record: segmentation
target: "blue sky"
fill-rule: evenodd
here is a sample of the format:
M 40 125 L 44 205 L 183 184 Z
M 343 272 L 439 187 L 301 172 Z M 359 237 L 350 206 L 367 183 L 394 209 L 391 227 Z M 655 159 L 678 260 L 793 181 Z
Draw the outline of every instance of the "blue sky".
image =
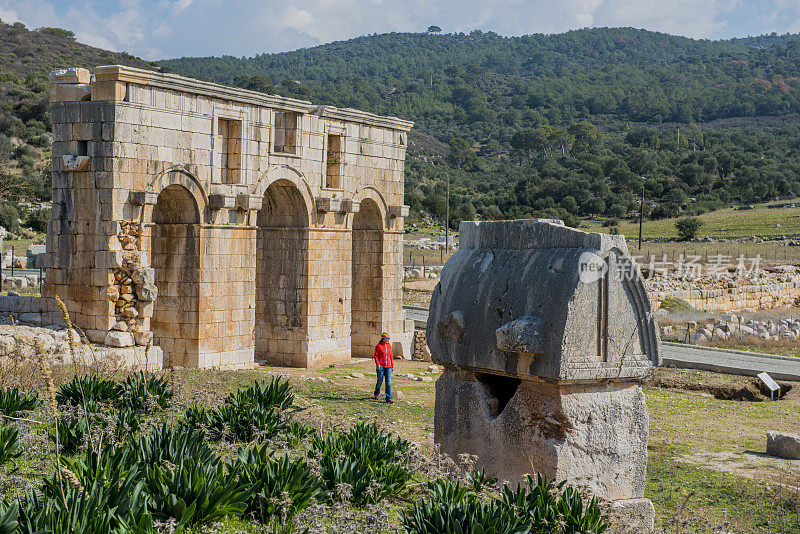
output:
M 149 59 L 213 55 L 251 56 L 259 53 L 285 51 L 366 34 L 396 31 L 423 31 L 430 25 L 439 25 L 445 32 L 494 31 L 502 35 L 519 35 L 531 33 L 555 33 L 592 26 L 631 26 L 699 38 L 724 38 L 771 33 L 800 32 L 800 0 L 297 0 L 47 0 L 0 0 L 0 19 L 6 22 L 22 21 L 30 28 L 53 26 L 74 30 L 80 42 L 116 51 L 125 51 Z

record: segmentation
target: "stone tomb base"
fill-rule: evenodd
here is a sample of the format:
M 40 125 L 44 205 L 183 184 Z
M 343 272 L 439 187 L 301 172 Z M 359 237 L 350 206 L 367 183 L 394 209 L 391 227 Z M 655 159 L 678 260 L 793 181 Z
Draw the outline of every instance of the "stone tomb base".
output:
M 527 473 L 541 472 L 558 481 L 565 480 L 572 486 L 610 502 L 610 514 L 637 532 L 646 532 L 653 528 L 654 513 L 652 503 L 644 497 L 647 458 L 648 416 L 644 393 L 638 385 L 630 383 L 577 384 L 563 385 L 460 370 L 448 366 L 436 384 L 435 440 L 443 452 L 454 458 L 465 452 L 478 456 L 477 465 L 501 480 L 514 484 L 522 481 Z

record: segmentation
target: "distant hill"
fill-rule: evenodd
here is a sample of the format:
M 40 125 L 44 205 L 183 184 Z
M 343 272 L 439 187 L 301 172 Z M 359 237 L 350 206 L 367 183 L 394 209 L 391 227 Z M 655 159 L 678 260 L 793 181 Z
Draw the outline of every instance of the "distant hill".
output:
M 46 28 L 39 31 L 29 31 L 20 22 L 12 25 L 0 22 L 0 174 L 17 177 L 17 185 L 24 186 L 23 196 L 45 200 L 50 200 L 49 154 L 51 125 L 47 99 L 48 73 L 58 68 L 77 67 L 91 68 L 103 64 L 121 64 L 152 69 L 158 66 L 124 53 L 114 53 L 75 42 L 71 32 L 56 28 Z M 13 228 L 17 225 L 12 213 L 0 208 L 0 225 Z M 8 189 L 0 188 L 0 201 L 10 196 L 17 200 L 20 196 L 19 187 Z
M 772 35 L 722 41 L 698 40 L 630 28 L 596 28 L 558 34 L 509 37 L 479 32 L 445 35 L 397 33 L 367 36 L 291 52 L 243 58 L 229 57 L 180 58 L 160 62 L 164 67 L 184 75 L 407 118 L 414 120 L 406 177 L 406 200 L 415 212 L 444 216 L 446 179 L 453 183 L 453 226 L 461 219 L 537 216 L 559 216 L 576 225 L 576 216 L 604 216 L 610 223 L 635 214 L 643 175 L 649 215 L 655 218 L 708 211 L 725 205 L 800 194 L 800 125 L 800 40 L 797 35 Z
M 642 122 L 704 122 L 717 119 L 799 113 L 800 42 L 796 36 L 769 36 L 727 41 L 698 40 L 630 28 L 595 28 L 558 34 L 503 37 L 493 33 L 450 34 L 444 35 L 397 33 L 367 36 L 287 53 L 259 55 L 251 58 L 219 57 L 169 59 L 160 63 L 180 74 L 237 85 L 247 84 L 253 76 L 267 76 L 278 92 L 308 96 L 317 101 L 405 117 L 417 121 L 417 131 L 434 134 L 446 141 L 456 134 L 476 143 L 493 138 L 507 143 L 516 129 L 542 124 L 563 125 L 582 119 Z
M 446 182 L 451 181 L 452 226 L 462 219 L 555 216 L 577 225 L 579 217 L 600 217 L 612 225 L 637 213 L 638 198 L 644 183 L 647 216 L 657 218 L 704 212 L 733 204 L 800 195 L 800 38 L 796 35 L 772 35 L 722 41 L 696 40 L 630 28 L 576 30 L 559 35 L 510 37 L 478 32 L 444 35 L 399 33 L 368 36 L 280 54 L 264 54 L 249 58 L 178 58 L 152 64 L 125 54 L 116 54 L 76 43 L 71 33 L 55 28 L 29 31 L 19 25 L 0 25 L 0 173 L 18 175 L 29 187 L 25 196 L 49 198 L 48 150 L 50 125 L 46 99 L 47 73 L 54 68 L 115 63 L 165 70 L 242 87 L 415 120 L 406 169 L 406 199 L 414 217 L 444 218 Z

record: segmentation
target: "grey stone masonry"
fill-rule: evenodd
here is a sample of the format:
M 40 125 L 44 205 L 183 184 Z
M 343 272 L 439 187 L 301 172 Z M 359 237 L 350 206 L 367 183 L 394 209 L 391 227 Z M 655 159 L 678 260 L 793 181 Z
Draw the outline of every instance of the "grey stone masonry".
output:
M 650 532 L 655 518 L 652 503 L 644 497 L 649 416 L 640 384 L 661 361 L 658 331 L 640 273 L 628 252 L 624 237 L 581 232 L 552 219 L 490 222 L 463 222 L 460 227 L 460 249 L 446 264 L 431 301 L 426 333 L 433 361 L 444 365 L 444 371 L 436 385 L 434 440 L 451 458 L 467 452 L 478 457 L 477 464 L 502 480 L 519 483 L 527 473 L 542 472 L 612 503 L 613 518 L 631 532 Z

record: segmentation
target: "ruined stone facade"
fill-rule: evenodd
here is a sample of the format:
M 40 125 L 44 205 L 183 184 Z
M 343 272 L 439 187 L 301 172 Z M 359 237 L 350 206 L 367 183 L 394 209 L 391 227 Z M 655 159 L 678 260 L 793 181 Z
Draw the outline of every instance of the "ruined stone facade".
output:
M 460 229 L 460 249 L 446 264 L 432 298 L 426 334 L 433 360 L 446 368 L 436 385 L 434 438 L 444 452 L 454 457 L 466 452 L 478 456 L 477 464 L 504 481 L 519 482 L 526 473 L 542 472 L 611 502 L 633 532 L 645 532 L 653 528 L 654 508 L 644 497 L 647 453 L 648 413 L 640 383 L 660 364 L 658 331 L 639 270 L 632 264 L 623 236 L 612 236 L 566 228 L 560 221 L 525 220 L 490 222 L 462 222 Z
M 346 361 L 352 356 L 370 356 L 382 330 L 400 339 L 404 330 L 401 298 L 403 220 L 408 210 L 403 204 L 403 176 L 409 121 L 233 88 L 172 75 L 119 66 L 96 67 L 93 72 L 73 68 L 51 74 L 50 96 L 53 122 L 53 215 L 48 232 L 44 296 L 61 296 L 77 325 L 90 339 L 115 346 L 159 346 L 164 350 L 164 365 L 235 368 L 252 367 L 255 357 L 279 365 L 315 367 Z

